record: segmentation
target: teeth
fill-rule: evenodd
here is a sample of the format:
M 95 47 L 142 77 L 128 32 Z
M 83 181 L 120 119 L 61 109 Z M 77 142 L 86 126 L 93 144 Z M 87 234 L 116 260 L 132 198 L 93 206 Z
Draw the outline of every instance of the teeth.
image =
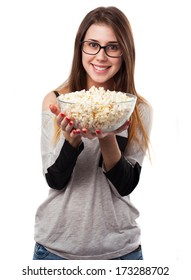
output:
M 95 69 L 101 71 L 105 70 L 106 69 L 108 68 L 106 67 L 99 67 L 94 65 Z

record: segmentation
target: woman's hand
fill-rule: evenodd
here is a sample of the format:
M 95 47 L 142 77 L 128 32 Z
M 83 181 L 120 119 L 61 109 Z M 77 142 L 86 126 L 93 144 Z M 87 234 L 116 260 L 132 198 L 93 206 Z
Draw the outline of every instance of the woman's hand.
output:
M 74 146 L 78 146 L 81 141 L 81 137 L 87 138 L 91 140 L 92 139 L 96 138 L 102 139 L 110 135 L 114 135 L 123 131 L 127 129 L 128 127 L 130 122 L 128 121 L 121 126 L 121 127 L 114 131 L 105 133 L 100 130 L 96 130 L 95 132 L 92 132 L 85 128 L 79 129 L 75 129 L 74 126 L 74 120 L 71 119 L 63 113 L 61 113 L 59 108 L 57 105 L 53 105 L 51 104 L 49 108 L 50 108 L 51 112 L 55 114 L 56 116 L 57 124 L 63 132 L 66 139 L 70 144 Z
M 79 132 L 77 133 L 81 134 L 82 137 L 90 139 L 93 139 L 97 137 L 97 138 L 102 139 L 108 136 L 114 135 L 120 133 L 128 128 L 130 123 L 128 120 L 127 122 L 126 122 L 119 128 L 114 131 L 105 133 L 100 130 L 95 130 L 95 132 L 90 132 L 88 129 L 84 128 L 80 130 L 79 128 L 78 130 Z
M 96 133 L 97 137 L 101 139 L 107 137 L 105 136 L 114 135 L 120 133 L 125 130 L 127 130 L 128 126 L 129 127 L 130 122 L 129 120 L 122 125 L 122 126 L 115 130 L 110 132 L 105 133 L 100 130 L 96 130 Z
M 61 130 L 63 133 L 66 140 L 75 148 L 77 148 L 81 142 L 81 131 L 78 129 L 74 129 L 74 121 L 70 119 L 70 118 L 60 111 L 59 107 L 56 105 L 52 105 L 52 103 L 49 107 L 52 113 L 56 115 L 56 121 L 58 126 Z

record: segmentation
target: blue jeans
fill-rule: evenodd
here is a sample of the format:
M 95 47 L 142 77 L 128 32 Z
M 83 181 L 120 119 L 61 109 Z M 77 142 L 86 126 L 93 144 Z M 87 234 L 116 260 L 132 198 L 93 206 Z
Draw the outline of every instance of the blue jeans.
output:
M 123 256 L 117 258 L 111 259 L 114 260 L 143 260 L 143 257 L 141 247 L 140 249 L 132 252 Z
M 44 246 L 37 243 L 35 245 L 33 257 L 33 260 L 67 260 L 63 258 L 52 253 L 47 250 Z
M 48 251 L 44 246 L 37 243 L 36 242 L 33 256 L 33 260 L 66 260 L 66 259 L 56 255 Z M 114 260 L 143 260 L 142 251 L 140 247 L 140 250 L 137 251 L 137 250 L 126 255 L 117 258 L 111 259 Z

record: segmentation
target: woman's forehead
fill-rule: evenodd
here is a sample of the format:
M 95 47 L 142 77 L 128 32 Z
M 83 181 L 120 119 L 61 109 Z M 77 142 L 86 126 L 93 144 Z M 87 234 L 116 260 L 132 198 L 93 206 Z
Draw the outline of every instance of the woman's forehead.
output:
M 87 31 L 85 36 L 85 40 L 105 41 L 110 42 L 116 42 L 117 40 L 114 32 L 111 26 L 104 24 L 92 24 Z

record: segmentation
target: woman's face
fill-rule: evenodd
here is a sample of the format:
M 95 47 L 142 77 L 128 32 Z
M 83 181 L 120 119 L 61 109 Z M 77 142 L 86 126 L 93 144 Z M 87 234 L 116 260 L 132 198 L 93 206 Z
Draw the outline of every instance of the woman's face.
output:
M 82 51 L 82 64 L 86 71 L 87 75 L 87 87 L 89 88 L 93 85 L 97 87 L 101 86 L 105 88 L 108 88 L 113 85 L 113 77 L 119 70 L 122 64 L 122 57 L 113 58 L 106 55 L 104 49 L 102 49 L 95 55 L 91 55 L 87 54 Z M 85 36 L 84 41 L 91 41 L 100 44 L 101 46 L 105 46 L 109 44 L 118 44 L 117 40 L 113 30 L 110 26 L 106 25 L 101 25 L 93 24 L 88 29 Z

